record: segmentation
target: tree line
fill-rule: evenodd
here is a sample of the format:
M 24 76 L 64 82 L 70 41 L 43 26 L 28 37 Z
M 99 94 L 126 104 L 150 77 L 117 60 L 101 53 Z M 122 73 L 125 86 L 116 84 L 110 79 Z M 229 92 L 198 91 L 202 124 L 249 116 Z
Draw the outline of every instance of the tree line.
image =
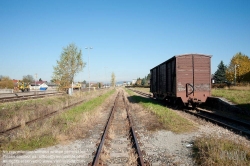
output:
M 148 75 L 141 79 L 140 77 L 138 78 L 137 79 L 135 83 L 136 86 L 149 86 L 150 84 L 150 79 L 151 77 L 150 72 Z
M 6 76 L 0 75 L 0 89 L 5 89 L 3 88 L 12 89 L 16 86 L 15 85 L 13 79 L 12 79 L 8 76 Z M 28 84 L 35 82 L 35 80 L 33 76 L 31 75 L 26 75 L 20 80 L 16 80 L 21 82 L 30 83 Z M 37 81 L 44 81 L 41 78 Z
M 223 61 L 220 62 L 216 71 L 213 76 L 215 83 L 249 83 L 250 81 L 250 59 L 247 55 L 243 54 L 240 52 L 238 52 L 232 57 L 229 66 L 225 65 Z

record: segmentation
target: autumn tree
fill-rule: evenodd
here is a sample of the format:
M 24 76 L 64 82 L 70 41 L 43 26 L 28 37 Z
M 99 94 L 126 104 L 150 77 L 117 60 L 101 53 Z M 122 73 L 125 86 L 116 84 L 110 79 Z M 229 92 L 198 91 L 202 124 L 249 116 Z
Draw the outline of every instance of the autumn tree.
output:
M 135 85 L 141 85 L 142 80 L 139 78 L 137 78 Z
M 1 77 L 0 82 L 0 88 L 3 89 L 7 88 L 8 89 L 13 89 L 14 87 L 14 85 L 13 80 L 12 80 L 7 76 L 1 76 L 0 79 Z
M 217 83 L 221 83 L 226 82 L 227 78 L 226 80 L 226 67 L 223 62 L 222 60 L 218 66 L 218 68 L 214 75 L 215 82 Z
M 249 74 L 250 70 L 250 60 L 248 56 L 243 54 L 240 52 L 236 54 L 235 54 L 231 60 L 229 66 L 227 68 L 226 72 L 226 76 L 227 80 L 234 82 L 234 78 L 236 74 L 236 82 L 241 82 L 248 81 L 250 80 L 248 72 Z
M 111 78 L 111 86 L 114 87 L 115 87 L 116 83 L 114 82 L 116 82 L 115 77 L 114 71 L 113 73 L 112 71 Z
M 85 63 L 82 60 L 82 52 L 74 45 L 76 44 L 69 44 L 65 49 L 64 47 L 60 57 L 60 60 L 57 60 L 57 64 L 58 65 L 54 66 L 54 70 L 52 78 L 52 80 L 58 80 L 60 83 L 60 88 L 65 87 L 67 87 L 73 82 L 74 78 L 78 72 L 83 71 L 81 70 L 85 67 Z

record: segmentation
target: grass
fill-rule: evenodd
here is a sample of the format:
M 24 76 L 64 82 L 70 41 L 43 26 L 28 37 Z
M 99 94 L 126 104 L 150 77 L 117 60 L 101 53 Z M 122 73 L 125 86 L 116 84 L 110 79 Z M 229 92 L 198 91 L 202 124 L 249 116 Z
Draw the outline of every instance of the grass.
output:
M 24 138 L 17 139 L 15 140 L 10 142 L 3 146 L 5 151 L 9 151 L 13 150 L 18 151 L 33 150 L 39 148 L 46 147 L 54 145 L 58 142 L 55 138 L 50 135 L 44 135 L 40 136 L 37 136 L 29 138 L 30 139 Z
M 243 108 L 248 108 L 246 109 L 250 110 L 250 90 L 240 90 L 224 89 L 212 89 L 212 96 L 218 97 L 222 97 L 225 98 L 233 103 L 238 105 Z
M 39 148 L 50 146 L 54 145 L 61 141 L 83 137 L 83 131 L 88 129 L 88 125 L 91 125 L 96 113 L 95 109 L 99 106 L 111 95 L 116 91 L 114 90 L 104 91 L 101 95 L 98 91 L 95 97 L 93 95 L 92 97 L 88 96 L 91 99 L 75 107 L 56 115 L 51 118 L 46 119 L 41 122 L 35 123 L 29 126 L 25 126 L 21 129 L 7 137 L 2 135 L 0 138 L 0 150 L 9 150 L 7 151 L 14 150 L 12 151 L 21 150 L 33 150 Z M 67 99 L 64 101 L 68 103 Z
M 58 116 L 58 118 L 59 119 L 55 120 L 62 124 L 67 124 L 66 126 L 66 130 L 67 130 L 75 123 L 79 122 L 81 118 L 81 116 L 78 116 L 85 112 L 88 112 L 96 108 L 96 107 L 101 105 L 108 97 L 109 96 L 114 93 L 114 90 L 113 90 L 103 95 L 86 102 L 67 111 Z
M 193 150 L 193 156 L 195 160 L 197 165 L 209 166 L 212 165 L 216 166 L 227 165 L 250 165 L 250 151 L 249 147 L 246 146 L 241 143 L 240 142 L 236 143 L 226 138 L 222 138 L 207 136 L 202 136 L 195 140 Z
M 102 93 L 97 91 L 92 93 L 86 92 L 76 93 L 75 92 L 73 96 L 63 95 L 65 96 L 56 96 L 39 99 L 25 101 L 21 101 L 8 103 L 4 103 L 0 104 L 0 125 L 1 123 L 0 131 L 3 131 L 12 127 L 19 125 L 21 121 L 22 121 L 26 122 L 37 118 L 54 111 L 63 110 L 63 108 L 75 103 L 83 101 L 87 101 L 93 98 L 100 93 L 101 94 Z
M 134 95 L 134 93 L 129 90 L 127 90 L 128 93 L 131 97 L 134 102 L 138 103 L 144 107 L 147 110 L 155 114 L 163 124 L 165 128 L 175 133 L 181 133 L 190 132 L 196 130 L 197 128 L 193 123 L 186 119 L 180 116 L 175 112 L 161 105 L 155 101 L 150 99 Z

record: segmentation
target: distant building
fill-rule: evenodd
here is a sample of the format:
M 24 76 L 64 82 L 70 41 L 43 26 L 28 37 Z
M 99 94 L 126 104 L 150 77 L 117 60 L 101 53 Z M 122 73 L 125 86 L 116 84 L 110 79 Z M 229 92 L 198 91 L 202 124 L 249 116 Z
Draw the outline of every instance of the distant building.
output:
M 47 82 L 48 81 L 34 81 L 36 82 L 32 82 L 30 85 L 30 89 L 33 90 L 31 89 L 35 90 L 33 89 L 42 90 L 47 90 L 48 87 Z
M 134 85 L 135 84 L 137 80 L 136 79 L 132 79 L 132 85 Z

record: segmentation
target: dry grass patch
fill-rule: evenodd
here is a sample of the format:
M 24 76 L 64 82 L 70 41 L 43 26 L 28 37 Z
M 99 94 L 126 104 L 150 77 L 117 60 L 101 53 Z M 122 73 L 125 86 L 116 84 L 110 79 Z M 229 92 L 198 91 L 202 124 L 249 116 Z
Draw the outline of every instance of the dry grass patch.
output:
M 132 89 L 134 89 L 145 93 L 151 94 L 150 89 L 151 88 L 144 88 L 140 87 L 136 87 Z
M 45 119 L 24 127 L 13 132 L 8 135 L 4 135 L 0 136 L 0 150 L 32 150 L 38 148 L 49 146 L 56 144 L 59 142 L 66 142 L 69 140 L 73 140 L 77 138 L 81 138 L 85 136 L 84 132 L 93 125 L 94 125 L 95 119 L 100 113 L 97 112 L 98 108 L 102 106 L 100 105 L 105 101 L 113 94 L 114 94 L 115 90 L 110 91 L 105 91 L 102 95 L 98 92 L 96 98 L 93 97 L 88 101 L 66 111 L 56 115 L 50 118 Z
M 212 165 L 216 166 L 227 165 L 250 165 L 250 149 L 249 145 L 244 145 L 243 143 L 239 142 L 235 142 L 226 138 L 218 138 L 217 136 L 211 137 L 213 136 L 204 136 L 197 138 L 194 143 L 193 154 L 195 160 L 198 165 L 210 166 Z

